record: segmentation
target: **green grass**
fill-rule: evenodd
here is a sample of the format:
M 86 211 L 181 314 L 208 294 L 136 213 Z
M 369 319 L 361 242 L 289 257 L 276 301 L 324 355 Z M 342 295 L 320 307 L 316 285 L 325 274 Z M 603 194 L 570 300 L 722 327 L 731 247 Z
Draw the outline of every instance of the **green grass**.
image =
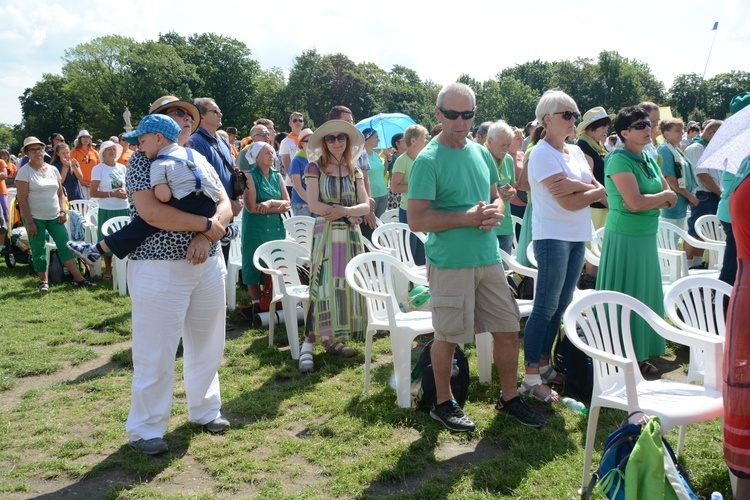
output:
M 114 360 L 114 369 L 37 387 L 24 393 L 17 405 L 0 405 L 0 497 L 29 498 L 41 493 L 87 495 L 93 498 L 362 498 L 380 496 L 400 498 L 575 498 L 581 475 L 586 418 L 557 405 L 530 404 L 550 421 L 544 430 L 527 428 L 492 410 L 500 388 L 495 374 L 489 387 L 477 383 L 475 346 L 466 346 L 473 376 L 466 411 L 477 423 L 476 433 L 457 435 L 441 429 L 427 414 L 397 407 L 395 392 L 387 387 L 392 370 L 388 337 L 375 340 L 371 391 L 363 396 L 363 345 L 354 343 L 360 354 L 351 360 L 332 358 L 316 349 L 314 373 L 300 375 L 285 346 L 286 333 L 279 327 L 273 347 L 268 347 L 267 330 L 253 330 L 236 320 L 237 329 L 229 334 L 220 374 L 225 415 L 232 421 L 232 428 L 222 436 L 209 435 L 187 420 L 181 358 L 177 358 L 175 396 L 167 439 L 171 452 L 157 458 L 146 457 L 128 448 L 124 426 L 129 407 L 131 377 L 129 299 L 117 296 L 108 283 L 94 290 L 76 290 L 64 285 L 55 286 L 49 295 L 40 297 L 24 265 L 10 271 L 0 264 L 0 293 L 5 313 L 0 321 L 0 401 L 20 379 L 62 370 L 96 356 L 97 345 L 117 343 L 112 358 L 100 359 L 102 365 Z M 689 427 L 686 451 L 681 461 L 691 474 L 691 485 L 702 499 L 717 489 L 730 499 L 730 488 L 722 453 L 721 425 L 716 421 Z M 597 462 L 607 434 L 618 426 L 625 413 L 605 410 L 601 416 L 595 458 Z M 676 430 L 667 437 L 676 446 Z

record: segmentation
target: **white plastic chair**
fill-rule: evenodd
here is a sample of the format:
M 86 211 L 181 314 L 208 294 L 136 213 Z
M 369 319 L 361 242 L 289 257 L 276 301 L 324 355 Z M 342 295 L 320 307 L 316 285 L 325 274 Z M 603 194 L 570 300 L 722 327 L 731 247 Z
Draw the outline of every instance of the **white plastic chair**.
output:
M 425 238 L 424 234 L 418 232 L 412 233 L 407 224 L 397 222 L 393 222 L 376 227 L 372 235 L 372 243 L 376 248 L 389 253 L 411 268 L 423 267 L 417 265 L 414 260 L 409 242 L 411 234 L 414 234 L 424 242 Z
M 591 264 L 598 267 L 600 262 L 605 230 L 605 228 L 603 227 L 595 231 L 594 236 L 585 249 L 585 260 Z
M 225 281 L 225 287 L 228 310 L 233 311 L 236 307 L 237 282 L 239 278 L 242 266 L 242 238 L 241 229 L 242 223 L 237 223 L 238 235 L 230 241 L 229 253 L 226 265 L 227 269 L 227 275 Z
M 69 206 L 70 210 L 75 210 L 79 212 L 81 216 L 85 218 L 88 212 L 93 209 L 98 209 L 98 203 L 88 200 L 80 199 L 82 200 L 74 200 L 69 202 Z
M 315 224 L 315 218 L 307 216 L 293 216 L 283 221 L 287 236 L 287 239 L 300 244 L 305 247 L 308 251 L 312 251 L 312 246 Z
M 127 265 L 128 257 L 121 259 L 113 255 L 113 273 L 112 278 L 113 288 L 119 289 L 119 294 L 123 296 L 127 294 Z M 102 233 L 106 236 L 112 234 L 126 225 L 130 222 L 130 216 L 118 216 L 110 219 L 103 223 L 102 228 Z
M 381 222 L 385 224 L 395 222 L 399 222 L 399 209 L 392 209 L 390 210 L 386 210 L 379 218 Z
M 98 205 L 91 204 L 93 205 L 89 208 L 84 218 L 85 243 L 94 244 L 98 243 Z M 92 276 L 97 276 L 101 275 L 101 264 L 93 266 L 89 266 L 89 271 Z
M 347 265 L 345 273 L 347 284 L 367 299 L 368 321 L 366 336 L 364 393 L 369 390 L 373 335 L 378 330 L 388 330 L 390 335 L 396 381 L 397 398 L 399 407 L 406 408 L 411 407 L 410 383 L 412 342 L 417 336 L 433 332 L 431 311 L 421 311 L 401 312 L 397 298 L 397 280 L 404 279 L 425 285 L 428 283 L 424 275 L 417 274 L 405 264 L 393 256 L 378 252 L 368 252 L 354 257 Z
M 527 248 L 527 252 L 526 256 L 529 261 L 534 267 L 538 267 L 538 265 L 537 261 L 535 257 L 533 242 L 532 240 L 528 245 Z
M 517 216 L 513 215 L 512 216 L 513 229 L 512 256 L 515 257 L 516 255 L 518 243 L 517 235 L 517 227 L 521 227 L 523 223 L 523 219 Z
M 627 295 L 610 291 L 596 291 L 574 300 L 564 314 L 563 322 L 565 333 L 574 345 L 593 359 L 594 385 L 588 420 L 582 486 L 584 492 L 588 483 L 599 414 L 602 406 L 628 412 L 642 411 L 648 415 L 660 417 L 663 434 L 672 427 L 710 420 L 723 415 L 721 384 L 722 356 L 721 339 L 680 330 L 670 325 L 641 302 Z M 644 380 L 640 372 L 630 333 L 631 318 L 634 314 L 640 316 L 660 335 L 670 341 L 704 350 L 706 357 L 705 385 L 701 386 L 661 379 L 652 381 Z M 678 456 L 683 451 L 684 439 L 679 439 L 676 452 Z M 577 326 L 583 331 L 586 343 L 578 337 Z
M 281 302 L 283 309 L 284 321 L 289 343 L 292 358 L 298 360 L 300 353 L 300 347 L 297 306 L 301 302 L 304 312 L 304 320 L 306 321 L 309 304 L 309 286 L 301 284 L 297 269 L 297 263 L 303 260 L 309 260 L 311 254 L 303 245 L 287 240 L 275 240 L 260 245 L 256 250 L 253 256 L 253 264 L 261 272 L 272 276 L 273 294 L 269 310 L 271 318 L 269 322 L 269 346 L 273 345 L 274 336 L 275 318 L 277 303 Z
M 291 209 L 286 212 L 280 214 L 282 219 L 282 221 L 292 217 L 293 215 L 293 213 Z
M 678 248 L 678 241 L 681 239 L 696 248 L 717 252 L 722 255 L 726 244 L 714 243 L 707 241 L 701 241 L 690 236 L 687 232 L 673 224 L 665 221 L 660 220 L 657 235 L 657 243 L 659 248 L 674 251 L 683 251 Z M 684 273 L 685 276 L 689 274 L 697 275 L 704 274 L 716 274 L 716 269 L 711 270 L 695 270 Z
M 723 249 L 720 251 L 709 251 L 708 256 L 709 268 L 714 269 L 720 269 L 722 265 L 723 261 L 724 250 L 726 246 L 726 234 L 720 221 L 716 215 L 707 214 L 700 217 L 696 220 L 695 226 L 695 230 L 699 237 L 704 241 L 720 245 Z
M 664 296 L 664 305 L 667 316 L 678 328 L 695 333 L 718 337 L 724 339 L 726 331 L 724 299 L 731 295 L 732 287 L 726 283 L 713 278 L 702 276 L 692 276 L 681 279 L 674 283 Z M 703 382 L 705 369 L 704 351 L 694 348 L 690 348 L 690 361 L 687 378 L 688 382 Z

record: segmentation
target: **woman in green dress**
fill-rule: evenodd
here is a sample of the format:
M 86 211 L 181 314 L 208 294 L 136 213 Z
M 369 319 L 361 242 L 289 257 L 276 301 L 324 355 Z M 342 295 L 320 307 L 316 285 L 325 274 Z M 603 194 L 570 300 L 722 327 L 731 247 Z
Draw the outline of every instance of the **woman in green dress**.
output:
M 645 304 L 660 316 L 664 315 L 663 296 L 660 265 L 658 258 L 656 236 L 661 208 L 672 207 L 677 203 L 677 197 L 669 187 L 653 157 L 643 153 L 644 146 L 650 143 L 651 124 L 646 113 L 636 106 L 621 109 L 614 121 L 614 128 L 625 146 L 608 154 L 605 164 L 605 187 L 610 210 L 605 223 L 605 235 L 596 286 L 596 290 L 613 290 L 632 296 Z M 636 318 L 631 324 L 632 341 L 642 373 L 656 373 L 656 368 L 647 361 L 650 357 L 665 354 L 665 340 L 653 331 L 642 319 Z
M 258 304 L 260 299 L 259 272 L 252 261 L 255 251 L 260 245 L 269 241 L 285 239 L 286 234 L 280 214 L 290 211 L 290 199 L 279 171 L 274 168 L 275 151 L 272 145 L 262 142 L 255 142 L 250 149 L 249 154 L 257 166 L 249 170 L 247 178 L 247 188 L 243 194 L 244 208 L 241 233 L 242 243 L 242 281 L 247 285 L 254 307 Z M 251 313 L 244 313 L 245 316 L 252 317 Z

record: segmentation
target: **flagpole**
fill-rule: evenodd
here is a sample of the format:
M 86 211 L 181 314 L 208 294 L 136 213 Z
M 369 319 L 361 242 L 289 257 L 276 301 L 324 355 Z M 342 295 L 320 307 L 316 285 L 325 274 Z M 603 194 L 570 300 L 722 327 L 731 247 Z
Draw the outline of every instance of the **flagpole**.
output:
M 713 26 L 712 31 L 714 31 L 714 34 L 708 55 L 701 78 L 699 85 L 698 91 L 694 105 L 694 112 L 697 110 L 697 106 L 699 99 L 703 83 L 712 51 L 715 40 L 718 30 L 718 26 L 719 22 L 715 22 Z

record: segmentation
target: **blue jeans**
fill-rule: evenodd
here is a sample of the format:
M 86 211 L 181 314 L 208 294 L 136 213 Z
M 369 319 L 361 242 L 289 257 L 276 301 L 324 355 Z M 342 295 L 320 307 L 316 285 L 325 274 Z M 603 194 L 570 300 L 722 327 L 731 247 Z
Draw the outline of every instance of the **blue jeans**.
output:
M 303 202 L 303 203 L 291 203 L 292 212 L 294 216 L 311 216 L 311 213 L 308 204 Z
M 538 274 L 533 309 L 524 329 L 524 365 L 537 368 L 541 359 L 549 359 L 554 340 L 558 333 L 562 315 L 572 300 L 584 263 L 585 242 L 575 242 L 548 239 L 533 241 L 534 249 L 538 264 Z
M 420 239 L 415 235 L 411 233 L 409 244 L 415 264 L 420 265 L 425 265 L 425 252 L 424 245 Z M 408 224 L 407 219 L 407 211 L 402 209 L 399 206 L 398 213 L 399 222 L 406 224 Z

